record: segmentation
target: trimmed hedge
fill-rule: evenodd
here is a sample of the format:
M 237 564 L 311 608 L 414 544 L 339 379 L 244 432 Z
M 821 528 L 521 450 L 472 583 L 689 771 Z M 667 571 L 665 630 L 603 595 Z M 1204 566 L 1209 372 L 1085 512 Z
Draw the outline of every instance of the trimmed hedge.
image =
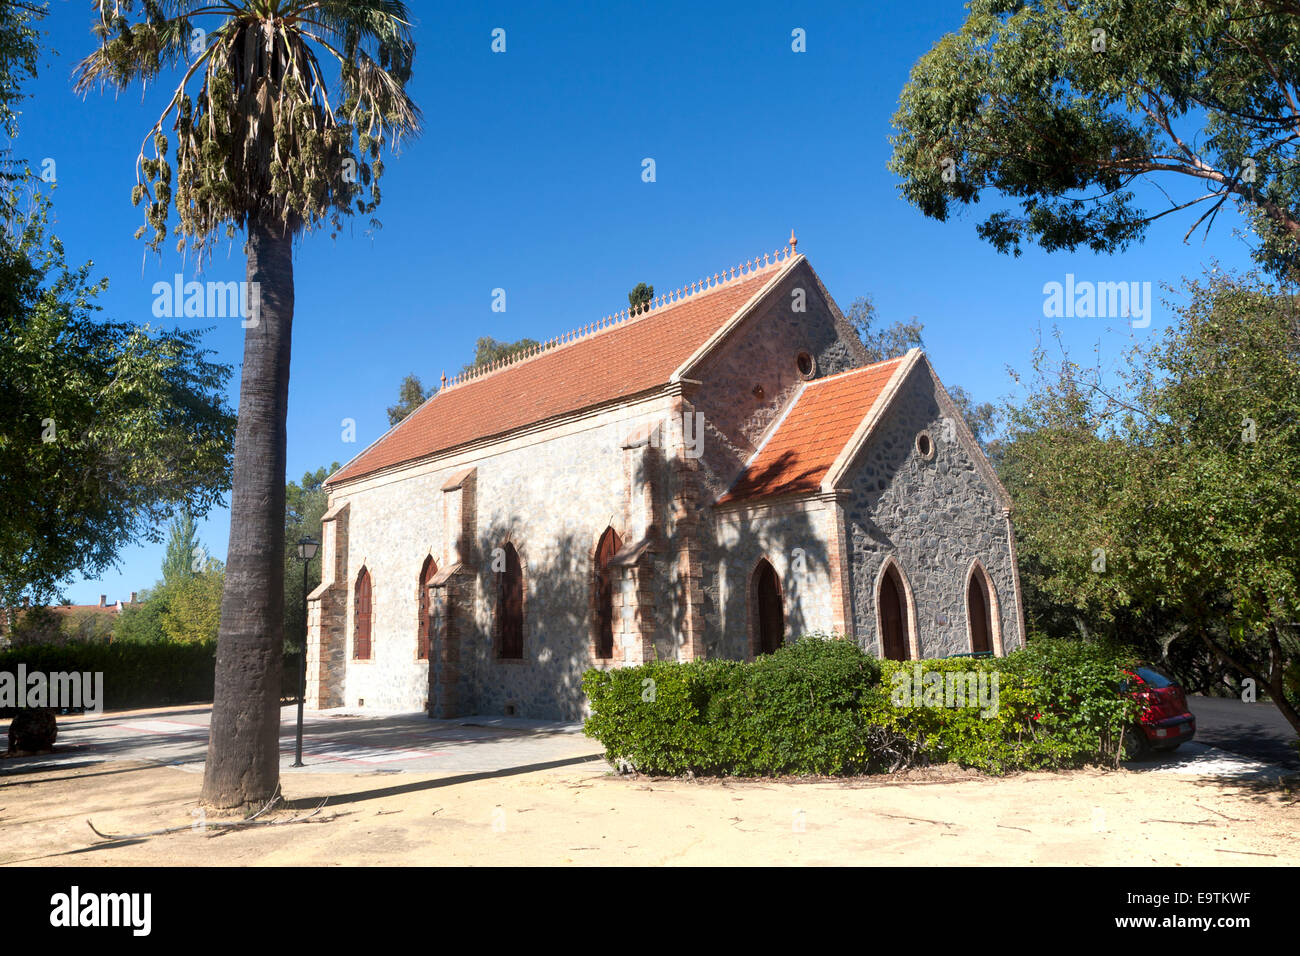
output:
M 1134 718 L 1138 705 L 1117 692 L 1119 669 L 1133 663 L 1123 652 L 1095 644 L 1065 641 L 1043 641 L 1003 658 L 880 662 L 850 641 L 810 635 L 750 662 L 653 663 L 608 671 L 588 670 L 582 684 L 593 708 L 584 730 L 604 745 L 608 760 L 648 774 L 839 775 L 898 768 L 918 759 L 959 764 L 992 773 L 1116 761 L 1123 726 Z M 925 688 L 959 673 L 983 681 L 986 692 L 997 686 L 997 712 L 973 698 L 967 707 L 925 706 L 901 696 L 902 681 Z
M 605 744 L 607 757 L 642 772 L 672 775 L 688 773 L 750 775 L 855 773 L 867 770 L 873 756 L 866 746 L 865 695 L 879 681 L 879 663 L 852 642 L 811 635 L 751 662 L 713 661 L 687 663 L 663 662 L 606 671 L 588 670 L 582 685 L 592 705 L 592 716 L 585 721 L 585 732 Z
M 964 658 L 883 663 L 881 683 L 868 695 L 868 722 L 899 732 L 915 741 L 930 762 L 950 762 L 996 774 L 1017 770 L 1071 767 L 1117 761 L 1123 727 L 1137 716 L 1138 703 L 1118 693 L 1119 670 L 1134 665 L 1125 652 L 1103 645 L 1073 641 L 1041 641 L 1001 658 L 978 659 Z M 949 674 L 981 674 L 988 689 L 997 677 L 997 709 L 987 713 L 979 705 L 960 708 L 899 703 L 898 682 L 905 681 L 914 690 L 932 674 L 947 687 Z
M 20 663 L 25 665 L 27 672 L 104 672 L 103 707 L 115 710 L 213 701 L 216 642 L 150 642 L 116 641 L 111 643 L 70 643 L 55 645 L 32 645 L 0 651 L 0 671 L 15 674 Z M 286 652 L 283 658 L 280 702 L 296 702 L 298 694 L 298 652 Z M 0 708 L 0 716 L 12 716 L 13 708 Z
M 27 672 L 100 672 L 104 674 L 102 707 L 117 709 L 209 701 L 213 699 L 216 642 L 186 643 L 169 643 L 114 642 L 110 643 L 70 643 L 62 645 L 32 645 L 0 652 L 0 671 L 16 674 L 19 663 L 25 665 Z

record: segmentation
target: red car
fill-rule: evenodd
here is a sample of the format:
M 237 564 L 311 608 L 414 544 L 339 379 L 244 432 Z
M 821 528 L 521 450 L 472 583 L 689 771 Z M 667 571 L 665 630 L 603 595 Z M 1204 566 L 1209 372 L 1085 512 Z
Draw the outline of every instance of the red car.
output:
M 1196 720 L 1188 708 L 1183 690 L 1176 682 L 1148 665 L 1139 665 L 1134 672 L 1125 672 L 1129 679 L 1123 685 L 1124 691 L 1144 705 L 1138 721 L 1125 733 L 1125 747 L 1130 760 L 1155 751 L 1172 751 L 1195 736 Z

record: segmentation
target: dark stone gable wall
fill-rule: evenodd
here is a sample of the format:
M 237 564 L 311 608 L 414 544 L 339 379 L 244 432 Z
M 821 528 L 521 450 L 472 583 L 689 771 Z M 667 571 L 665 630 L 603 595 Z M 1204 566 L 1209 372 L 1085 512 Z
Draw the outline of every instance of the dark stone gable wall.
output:
M 880 655 L 876 589 L 883 563 L 892 555 L 913 594 L 919 657 L 932 658 L 970 651 L 965 599 L 967 576 L 973 559 L 978 558 L 994 584 L 1003 652 L 1023 644 L 1007 525 L 1000 501 L 952 430 L 946 426 L 933 382 L 922 364 L 910 373 L 895 403 L 853 465 L 847 482 L 851 492 L 844 502 L 850 560 L 850 587 L 855 636 L 864 648 Z M 925 429 L 934 441 L 934 459 L 926 461 L 916 449 L 916 436 Z

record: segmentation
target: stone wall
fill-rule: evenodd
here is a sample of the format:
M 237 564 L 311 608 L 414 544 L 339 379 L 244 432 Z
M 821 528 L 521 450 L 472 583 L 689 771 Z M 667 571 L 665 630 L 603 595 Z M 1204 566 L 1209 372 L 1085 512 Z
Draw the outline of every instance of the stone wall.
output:
M 593 550 L 609 524 L 629 542 L 630 498 L 665 483 L 653 477 L 662 455 L 650 448 L 649 465 L 631 471 L 637 486 L 630 489 L 624 445 L 630 432 L 665 420 L 672 408 L 669 397 L 659 396 L 570 420 L 475 451 L 356 482 L 336 492 L 332 505 L 346 501 L 352 513 L 346 563 L 353 581 L 363 566 L 372 574 L 372 660 L 353 660 L 354 610 L 349 592 L 346 625 L 348 666 L 342 694 L 346 706 L 405 711 L 431 709 L 447 715 L 447 703 L 429 699 L 429 688 L 447 687 L 446 673 L 454 675 L 456 713 L 506 714 L 543 719 L 573 719 L 582 715 L 581 674 L 590 666 L 612 666 L 591 658 L 589 591 Z M 456 532 L 443 526 L 457 510 L 445 501 L 447 481 L 473 466 L 473 492 L 462 505 L 472 509 L 476 540 L 466 548 L 452 617 L 458 636 L 453 649 L 435 648 L 432 686 L 428 661 L 416 659 L 419 571 L 429 553 L 443 568 L 456 559 L 447 542 Z M 516 547 L 524 571 L 524 659 L 504 661 L 493 654 L 495 591 L 493 552 L 508 540 Z M 649 553 L 626 573 L 634 577 L 632 594 L 619 587 L 619 620 L 629 613 L 632 625 L 615 633 L 618 660 L 642 660 L 644 648 L 637 625 L 643 613 L 649 621 L 660 569 L 647 570 L 659 556 Z M 643 522 L 668 507 L 659 499 Z
M 835 515 L 833 503 L 816 498 L 732 506 L 715 512 L 704 587 L 704 615 L 708 625 L 704 642 L 705 657 L 742 660 L 752 658 L 757 617 L 752 592 L 753 575 L 761 559 L 768 559 L 780 580 L 787 642 L 812 631 L 844 633 L 843 622 L 836 618 L 834 596 L 835 567 L 830 563 Z
M 845 508 L 848 530 L 852 615 L 856 639 L 866 650 L 881 654 L 875 589 L 884 563 L 892 555 L 914 599 L 915 639 L 921 657 L 934 658 L 971 650 L 966 611 L 966 585 L 972 562 L 979 559 L 995 589 L 992 616 L 1004 652 L 1023 644 L 1012 557 L 1003 505 L 944 416 L 935 384 L 924 361 L 918 363 L 901 387 L 897 400 L 850 470 Z M 917 436 L 924 431 L 932 438 L 934 453 L 929 461 L 916 448 Z
M 689 395 L 693 407 L 704 414 L 707 423 L 701 480 L 710 501 L 721 495 L 756 449 L 766 430 L 788 405 L 797 387 L 805 380 L 795 362 L 802 351 L 814 358 L 813 378 L 820 378 L 866 364 L 866 353 L 857 336 L 840 315 L 806 260 L 797 264 L 765 300 L 690 376 L 703 383 Z
M 344 706 L 343 687 L 345 678 L 348 646 L 347 633 L 348 594 L 351 586 L 348 570 L 349 507 L 345 501 L 332 506 L 322 518 L 322 581 L 308 597 L 307 704 L 314 710 Z

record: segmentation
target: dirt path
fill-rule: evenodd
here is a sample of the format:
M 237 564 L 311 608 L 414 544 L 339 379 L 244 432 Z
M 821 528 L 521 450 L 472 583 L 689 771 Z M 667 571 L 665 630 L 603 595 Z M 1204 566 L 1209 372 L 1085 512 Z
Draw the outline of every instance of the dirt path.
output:
M 420 864 L 424 865 L 681 864 L 847 864 L 1300 865 L 1300 794 L 1283 784 L 1124 770 L 1026 774 L 997 780 L 945 767 L 889 778 L 852 781 L 663 781 L 615 777 L 597 763 L 516 774 L 303 774 L 286 781 L 294 806 L 310 806 L 331 797 L 315 822 L 237 832 L 191 831 L 132 842 L 104 845 L 89 831 L 87 817 L 106 833 L 128 834 L 193 822 L 201 775 L 149 764 L 120 762 L 11 775 L 0 783 L 0 863 L 50 865 L 157 865 Z

